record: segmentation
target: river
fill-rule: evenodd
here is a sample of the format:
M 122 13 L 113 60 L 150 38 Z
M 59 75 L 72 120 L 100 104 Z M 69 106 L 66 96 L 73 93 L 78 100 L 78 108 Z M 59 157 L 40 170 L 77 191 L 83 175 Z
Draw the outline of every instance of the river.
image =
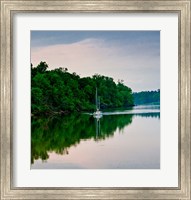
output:
M 156 105 L 148 106 L 136 106 L 131 109 L 126 109 L 110 110 L 103 112 L 103 117 L 99 119 L 94 118 L 91 113 L 83 113 L 61 117 L 47 118 L 32 118 L 31 125 L 31 169 L 160 169 L 160 106 Z

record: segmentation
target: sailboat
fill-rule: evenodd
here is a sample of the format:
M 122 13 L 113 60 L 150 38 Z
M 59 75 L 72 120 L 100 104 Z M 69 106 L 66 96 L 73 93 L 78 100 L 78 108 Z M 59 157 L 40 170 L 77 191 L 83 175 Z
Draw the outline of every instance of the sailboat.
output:
M 93 114 L 94 117 L 98 119 L 102 117 L 102 112 L 100 110 L 100 99 L 98 99 L 97 92 L 97 87 L 96 90 L 96 94 L 95 98 L 96 104 L 96 110 Z

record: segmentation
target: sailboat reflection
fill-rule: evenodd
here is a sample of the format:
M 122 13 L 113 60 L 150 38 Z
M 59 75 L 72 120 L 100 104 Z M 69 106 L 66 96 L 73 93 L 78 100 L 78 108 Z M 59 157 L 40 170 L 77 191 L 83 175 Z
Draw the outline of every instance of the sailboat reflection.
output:
M 96 140 L 98 140 L 100 135 L 101 135 L 101 129 L 100 118 L 95 118 L 96 132 Z

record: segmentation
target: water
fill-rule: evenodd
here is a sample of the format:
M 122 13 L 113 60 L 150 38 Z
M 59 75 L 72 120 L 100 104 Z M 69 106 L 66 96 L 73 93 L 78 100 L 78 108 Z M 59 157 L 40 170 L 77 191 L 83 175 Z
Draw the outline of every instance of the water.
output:
M 125 109 L 115 110 L 110 110 L 103 113 L 103 117 L 100 119 L 95 119 L 90 113 L 86 113 L 61 117 L 32 119 L 31 148 L 31 168 L 34 169 L 160 169 L 160 106 L 137 106 L 132 109 L 124 110 Z

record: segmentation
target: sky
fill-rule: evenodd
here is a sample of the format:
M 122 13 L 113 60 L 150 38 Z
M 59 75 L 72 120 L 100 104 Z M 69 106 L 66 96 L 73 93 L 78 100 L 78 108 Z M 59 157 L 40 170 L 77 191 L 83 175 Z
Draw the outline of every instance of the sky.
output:
M 76 72 L 81 77 L 91 76 L 97 74 L 112 77 L 114 81 L 123 80 L 125 85 L 131 88 L 134 92 L 155 90 L 160 89 L 160 31 L 31 31 L 31 62 L 35 68 L 41 61 L 45 61 L 51 70 L 60 67 L 67 68 L 70 73 Z

